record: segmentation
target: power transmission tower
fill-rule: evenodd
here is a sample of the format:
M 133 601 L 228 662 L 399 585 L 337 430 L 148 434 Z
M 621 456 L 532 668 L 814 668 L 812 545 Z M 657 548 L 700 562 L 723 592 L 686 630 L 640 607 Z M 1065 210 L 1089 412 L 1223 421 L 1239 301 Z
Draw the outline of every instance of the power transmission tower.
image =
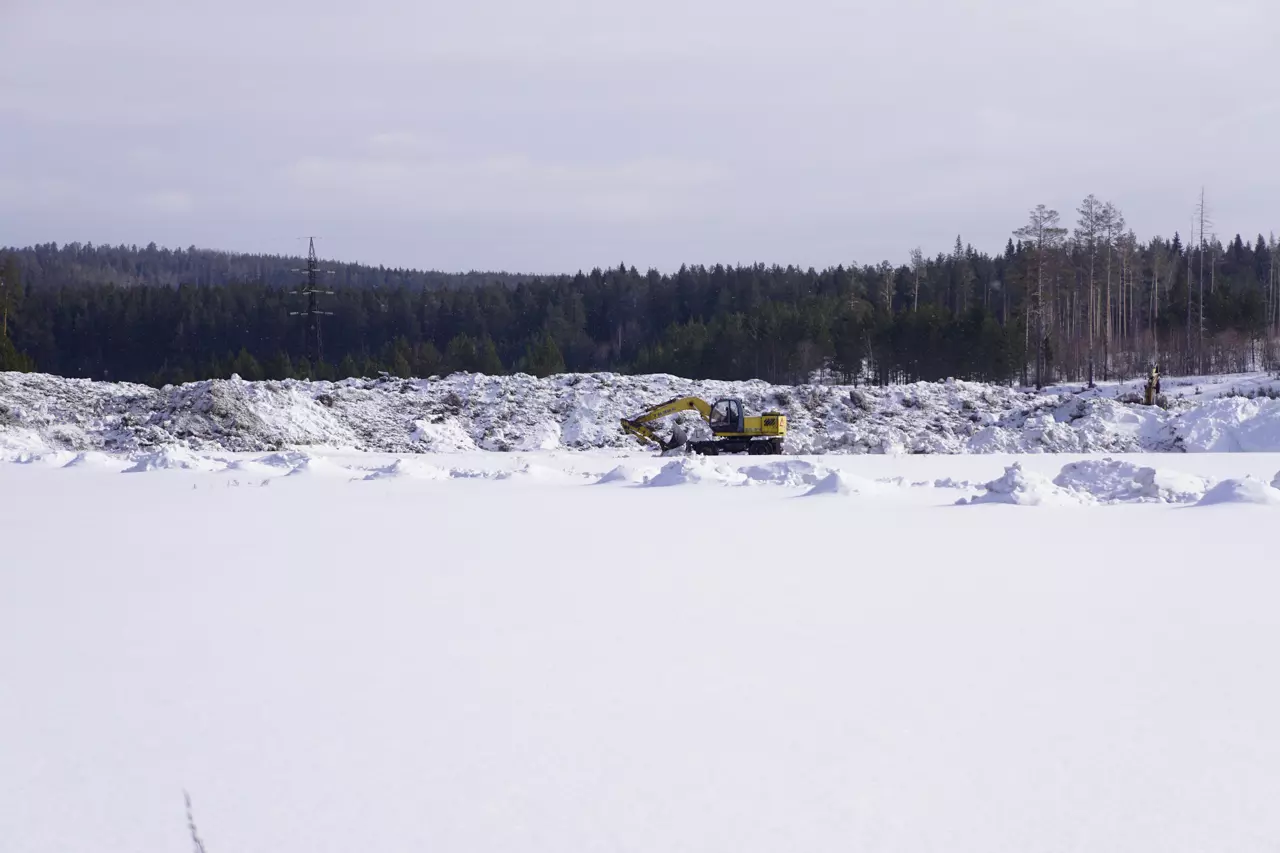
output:
M 309 237 L 309 250 L 305 268 L 292 270 L 297 273 L 304 273 L 306 277 L 305 285 L 300 290 L 290 291 L 294 295 L 302 295 L 306 297 L 306 306 L 304 310 L 290 312 L 290 316 L 301 316 L 306 318 L 304 348 L 311 372 L 315 371 L 323 356 L 320 317 L 331 316 L 333 312 L 320 310 L 318 306 L 318 297 L 322 295 L 333 295 L 333 291 L 318 289 L 318 276 L 322 274 L 333 275 L 333 270 L 320 270 L 314 244 L 314 237 Z
M 193 816 L 191 799 L 189 794 L 184 790 L 184 794 L 188 826 L 191 836 L 193 844 L 193 853 L 206 853 L 202 840 L 199 838 Z

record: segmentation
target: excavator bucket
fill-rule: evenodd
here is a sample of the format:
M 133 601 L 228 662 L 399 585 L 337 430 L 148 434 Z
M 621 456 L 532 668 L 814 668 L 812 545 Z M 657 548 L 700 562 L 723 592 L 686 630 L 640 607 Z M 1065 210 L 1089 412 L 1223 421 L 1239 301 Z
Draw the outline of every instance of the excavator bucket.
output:
M 682 425 L 678 423 L 673 427 L 671 439 L 660 442 L 663 452 L 668 452 L 684 448 L 688 441 L 686 432 Z

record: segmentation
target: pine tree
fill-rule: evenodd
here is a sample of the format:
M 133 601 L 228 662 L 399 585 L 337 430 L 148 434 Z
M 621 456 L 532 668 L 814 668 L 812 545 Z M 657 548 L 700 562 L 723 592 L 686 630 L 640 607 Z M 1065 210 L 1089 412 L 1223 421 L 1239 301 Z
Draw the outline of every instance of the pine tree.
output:
M 257 381 L 264 378 L 262 369 L 257 359 L 242 347 L 231 363 L 231 372 L 246 381 Z
M 565 372 L 565 365 L 561 352 L 549 331 L 545 331 L 536 343 L 532 342 L 526 346 L 525 359 L 525 370 L 534 376 L 543 377 Z
M 347 352 L 338 364 L 338 378 L 343 379 L 357 377 L 360 373 L 359 367 L 351 354 Z
M 0 267 L 0 337 L 7 337 L 9 333 L 9 325 L 10 315 L 16 313 L 22 292 L 21 275 L 17 257 L 9 253 Z
M 505 373 L 505 369 L 497 351 L 495 342 L 486 334 L 481 340 L 477 350 L 476 371 L 488 375 L 501 375 Z M 560 368 L 563 369 L 563 361 Z
M 28 357 L 17 350 L 8 335 L 0 333 L 0 371 L 30 372 L 36 370 L 33 361 Z

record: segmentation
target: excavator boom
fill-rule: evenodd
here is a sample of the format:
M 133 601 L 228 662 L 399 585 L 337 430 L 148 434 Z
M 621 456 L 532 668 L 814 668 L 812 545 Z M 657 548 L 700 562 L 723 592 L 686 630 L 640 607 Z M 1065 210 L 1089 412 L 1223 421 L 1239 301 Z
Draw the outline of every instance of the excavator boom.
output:
M 696 397 L 681 397 L 664 402 L 631 419 L 621 419 L 623 430 L 645 441 L 653 442 L 665 451 L 676 445 L 663 441 L 660 437 L 648 424 L 682 411 L 696 410 L 704 420 L 709 420 L 711 407 L 706 401 Z
M 625 432 L 642 440 L 657 444 L 664 452 L 686 444 L 683 432 L 677 424 L 671 440 L 663 440 L 653 428 L 654 422 L 671 415 L 690 410 L 696 411 L 710 426 L 714 439 L 710 441 L 698 441 L 690 443 L 690 449 L 697 453 L 710 454 L 744 452 L 752 454 L 781 454 L 783 439 L 786 434 L 786 417 L 777 412 L 767 412 L 761 416 L 744 417 L 741 400 L 731 398 L 721 399 L 713 405 L 699 397 L 678 397 L 661 403 L 630 419 L 622 419 L 621 424 Z

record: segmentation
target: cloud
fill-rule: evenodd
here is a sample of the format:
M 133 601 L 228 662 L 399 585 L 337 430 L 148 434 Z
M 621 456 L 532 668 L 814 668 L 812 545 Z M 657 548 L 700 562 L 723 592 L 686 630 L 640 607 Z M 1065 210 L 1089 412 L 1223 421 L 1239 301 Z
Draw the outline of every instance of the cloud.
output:
M 347 209 L 355 205 L 430 217 L 523 216 L 603 219 L 616 222 L 653 220 L 694 214 L 700 196 L 727 179 L 725 168 L 706 162 L 640 157 L 617 162 L 573 163 L 539 159 L 524 153 L 466 154 L 409 134 L 380 134 L 371 139 L 366 152 L 356 156 L 308 156 L 295 161 L 286 169 L 287 181 L 312 204 Z
M 195 208 L 195 201 L 191 194 L 182 190 L 168 189 L 147 193 L 141 197 L 141 205 L 152 212 L 177 215 L 191 213 Z

